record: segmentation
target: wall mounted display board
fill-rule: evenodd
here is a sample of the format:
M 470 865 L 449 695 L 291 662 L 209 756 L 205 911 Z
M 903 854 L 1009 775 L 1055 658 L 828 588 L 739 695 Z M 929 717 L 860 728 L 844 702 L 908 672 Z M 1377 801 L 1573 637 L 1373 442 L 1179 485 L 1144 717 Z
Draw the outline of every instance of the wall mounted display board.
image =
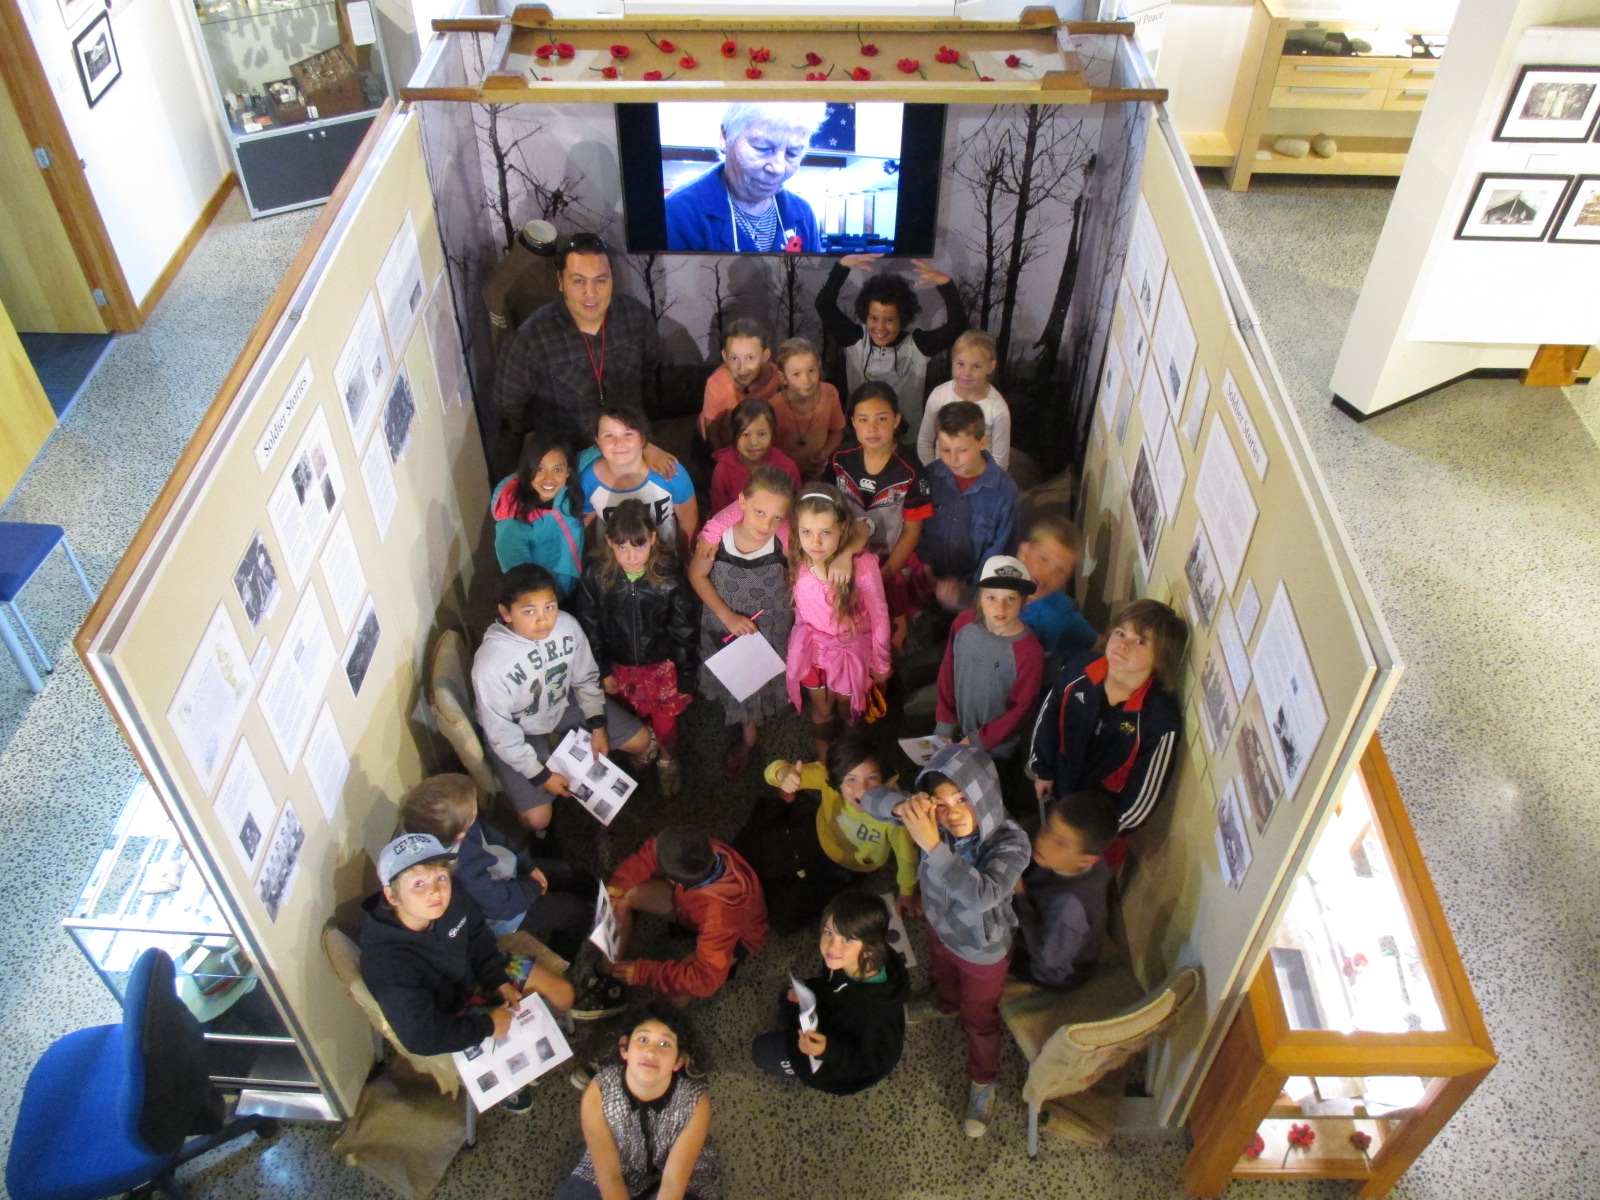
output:
M 1151 985 L 1182 964 L 1204 967 L 1204 996 L 1155 1057 L 1152 1077 L 1165 1122 L 1181 1121 L 1265 950 L 1309 842 L 1358 758 L 1399 675 L 1397 658 L 1264 347 L 1177 134 L 1163 116 L 1153 127 L 1079 497 L 1090 565 L 1082 580 L 1084 611 L 1097 623 L 1136 595 L 1162 599 L 1187 618 L 1192 630 L 1183 695 L 1186 746 L 1164 805 L 1133 838 L 1133 865 L 1122 909 L 1137 968 Z
M 315 947 L 335 904 L 361 891 L 361 870 L 393 830 L 395 798 L 422 774 L 430 733 L 414 719 L 431 634 L 464 597 L 488 502 L 486 472 L 472 408 L 437 386 L 463 372 L 456 331 L 424 319 L 434 289 L 447 287 L 416 117 L 384 113 L 78 638 L 81 653 L 257 977 L 259 1000 L 275 1009 L 305 1066 L 298 1114 L 350 1114 L 371 1063 L 371 1031 Z

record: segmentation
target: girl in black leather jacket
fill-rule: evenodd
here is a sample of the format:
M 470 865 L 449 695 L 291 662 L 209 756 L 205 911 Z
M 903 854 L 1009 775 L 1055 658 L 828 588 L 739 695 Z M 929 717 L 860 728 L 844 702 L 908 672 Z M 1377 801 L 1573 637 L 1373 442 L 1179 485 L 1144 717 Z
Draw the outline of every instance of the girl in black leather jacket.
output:
M 663 796 L 676 796 L 680 783 L 679 765 L 674 756 L 678 717 L 692 701 L 698 669 L 699 601 L 683 576 L 669 547 L 660 540 L 646 504 L 638 500 L 625 500 L 609 513 L 596 560 L 585 567 L 579 584 L 577 613 L 598 664 L 604 690 L 628 705 L 649 724 L 655 737 L 640 759 L 656 762 Z

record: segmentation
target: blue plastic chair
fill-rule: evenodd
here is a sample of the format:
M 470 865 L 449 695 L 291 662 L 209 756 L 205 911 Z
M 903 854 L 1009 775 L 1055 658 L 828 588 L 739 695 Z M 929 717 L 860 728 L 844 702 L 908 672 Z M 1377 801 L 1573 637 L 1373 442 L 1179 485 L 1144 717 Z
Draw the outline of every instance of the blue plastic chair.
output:
M 40 1057 L 25 1086 L 9 1155 L 5 1182 L 12 1200 L 100 1200 L 149 1185 L 175 1200 L 190 1200 L 173 1175 L 179 1165 L 231 1139 L 253 1131 L 270 1137 L 277 1124 L 267 1117 L 252 1116 L 224 1125 L 222 1097 L 206 1075 L 204 1041 L 198 1022 L 175 994 L 173 960 L 153 947 L 138 959 L 127 983 L 122 1023 L 88 1028 L 61 1037 Z M 204 1137 L 188 1138 L 189 1133 L 208 1130 Z
M 15 604 L 16 598 L 54 548 L 59 545 L 80 581 L 89 600 L 95 600 L 95 594 L 61 527 L 56 525 L 12 522 L 0 522 L 0 605 L 21 628 L 45 674 L 53 673 L 53 665 Z M 0 640 L 11 654 L 29 687 L 35 693 L 42 692 L 44 686 L 39 673 L 23 648 L 9 620 L 0 617 Z

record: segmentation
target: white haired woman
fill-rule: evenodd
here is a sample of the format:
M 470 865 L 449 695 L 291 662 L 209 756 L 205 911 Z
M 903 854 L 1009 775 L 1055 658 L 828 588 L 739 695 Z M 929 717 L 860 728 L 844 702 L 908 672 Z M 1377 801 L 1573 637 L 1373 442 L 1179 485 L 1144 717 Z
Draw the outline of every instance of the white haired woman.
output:
M 815 215 L 806 200 L 783 189 L 806 155 L 811 137 L 824 120 L 827 107 L 821 103 L 729 104 L 721 121 L 720 144 L 724 161 L 666 196 L 667 249 L 673 251 L 820 253 L 821 244 Z

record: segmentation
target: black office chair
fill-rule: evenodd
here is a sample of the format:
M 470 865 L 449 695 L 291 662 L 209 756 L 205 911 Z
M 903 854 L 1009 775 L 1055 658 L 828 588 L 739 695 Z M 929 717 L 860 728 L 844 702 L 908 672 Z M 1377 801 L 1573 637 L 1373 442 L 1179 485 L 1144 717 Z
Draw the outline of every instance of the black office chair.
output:
M 63 1036 L 48 1048 L 28 1076 L 11 1145 L 5 1183 L 13 1200 L 100 1200 L 149 1185 L 175 1200 L 190 1200 L 174 1174 L 180 1164 L 250 1131 L 267 1138 L 276 1132 L 276 1121 L 255 1115 L 226 1124 L 223 1098 L 207 1074 L 203 1034 L 196 1020 L 175 993 L 173 959 L 153 947 L 142 953 L 128 979 L 121 1024 L 96 1026 Z

